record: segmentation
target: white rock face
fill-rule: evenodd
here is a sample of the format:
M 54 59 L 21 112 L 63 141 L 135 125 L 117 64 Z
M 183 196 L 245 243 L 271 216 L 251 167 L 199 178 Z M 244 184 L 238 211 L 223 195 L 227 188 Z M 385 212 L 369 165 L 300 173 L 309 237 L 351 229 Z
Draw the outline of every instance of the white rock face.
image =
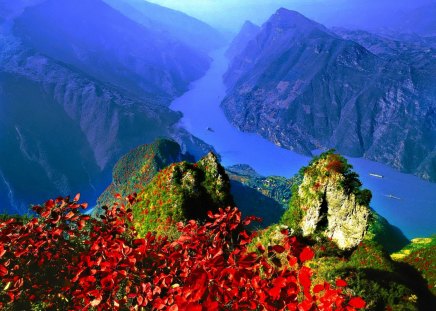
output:
M 345 184 L 359 180 L 347 177 L 347 174 L 351 172 L 346 170 L 338 172 L 333 168 L 329 167 L 329 163 L 336 161 L 341 164 L 340 159 L 337 155 L 331 154 L 314 163 L 307 169 L 298 191 L 300 206 L 303 212 L 303 216 L 300 225 L 304 236 L 308 236 L 320 231 L 327 237 L 334 241 L 340 249 L 350 249 L 358 245 L 362 240 L 366 233 L 370 211 L 368 204 L 365 200 L 360 199 L 365 193 L 359 189 L 347 192 Z M 343 166 L 339 170 L 347 166 L 339 164 Z

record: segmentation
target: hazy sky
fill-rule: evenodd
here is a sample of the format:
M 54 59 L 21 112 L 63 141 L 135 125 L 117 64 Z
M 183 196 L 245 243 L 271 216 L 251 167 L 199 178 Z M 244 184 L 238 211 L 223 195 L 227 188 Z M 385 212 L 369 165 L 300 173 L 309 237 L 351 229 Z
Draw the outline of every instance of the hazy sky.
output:
M 378 19 L 383 14 L 382 18 L 387 18 L 395 12 L 410 6 L 417 6 L 423 3 L 432 2 L 436 0 L 146 0 L 158 4 L 182 11 L 206 22 L 217 28 L 226 30 L 237 31 L 244 21 L 248 19 L 260 25 L 279 8 L 282 7 L 299 11 L 309 17 L 327 25 L 343 25 L 352 24 L 355 18 L 358 20 L 366 17 L 370 21 L 372 20 L 367 16 L 376 15 Z
M 275 11 L 282 6 L 293 9 L 300 9 L 305 6 L 322 1 L 324 0 L 147 0 L 155 3 L 182 11 L 190 15 L 205 21 L 217 28 L 231 29 L 235 30 L 247 19 L 259 24 L 263 23 Z M 329 0 L 332 1 L 342 1 L 340 0 Z

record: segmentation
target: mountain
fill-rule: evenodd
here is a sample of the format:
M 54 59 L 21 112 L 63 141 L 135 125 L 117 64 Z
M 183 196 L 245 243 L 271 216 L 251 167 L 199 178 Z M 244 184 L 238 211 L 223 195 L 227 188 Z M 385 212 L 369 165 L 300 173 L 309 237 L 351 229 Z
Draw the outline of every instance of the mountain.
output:
M 171 99 L 188 87 L 191 81 L 204 73 L 210 61 L 205 53 L 184 45 L 173 38 L 139 25 L 104 3 L 96 0 L 82 1 L 20 0 L 1 4 L 0 13 L 2 20 L 0 35 L 0 212 L 19 214 L 28 212 L 29 204 L 40 202 L 48 197 L 65 196 L 79 191 L 91 204 L 110 182 L 112 166 L 120 156 L 139 145 L 152 142 L 159 137 L 170 137 L 178 142 L 183 150 L 198 158 L 209 152 L 212 148 L 177 125 L 182 115 L 166 108 Z
M 210 61 L 206 54 L 195 50 L 165 34 L 152 28 L 147 28 L 133 21 L 102 1 L 98 0 L 81 1 L 65 0 L 47 0 L 39 4 L 27 8 L 14 21 L 14 34 L 21 38 L 26 45 L 49 57 L 72 66 L 97 79 L 124 89 L 137 97 L 153 96 L 168 104 L 171 99 L 187 90 L 190 82 L 202 76 L 208 68 Z
M 255 37 L 260 30 L 260 26 L 256 25 L 249 21 L 246 21 L 243 25 L 237 36 L 233 39 L 228 48 L 226 52 L 226 56 L 230 59 L 232 59 L 240 53 L 245 47 L 248 43 L 250 41 Z
M 139 193 L 145 185 L 149 184 L 153 178 L 163 169 L 176 162 L 189 161 L 193 162 L 194 158 L 187 154 L 183 154 L 180 145 L 174 141 L 166 139 L 160 139 L 150 144 L 139 146 L 122 157 L 115 165 L 112 172 L 112 182 L 108 188 L 99 196 L 98 203 L 99 206 L 111 206 L 116 200 L 114 195 L 118 194 L 125 197 L 134 193 Z
M 211 149 L 176 125 L 181 116 L 162 105 L 156 105 L 154 100 L 137 100 L 110 86 L 84 75 L 42 55 L 13 50 L 1 63 L 0 72 L 0 124 L 1 130 L 0 137 L 1 207 L 15 207 L 16 212 L 26 212 L 27 204 L 40 201 L 46 195 L 54 196 L 79 191 L 91 200 L 96 197 L 109 180 L 111 167 L 124 152 L 140 144 L 153 141 L 158 136 L 170 136 L 177 140 L 194 155 L 198 157 Z
M 114 167 L 112 184 L 108 188 L 100 197 L 98 206 L 93 212 L 94 216 L 102 213 L 105 206 L 111 206 L 117 202 L 116 194 L 127 196 L 136 192 L 138 200 L 132 207 L 135 220 L 135 227 L 141 235 L 150 231 L 154 231 L 167 234 L 174 229 L 177 222 L 192 219 L 205 219 L 207 210 L 215 211 L 219 209 L 234 205 L 230 190 L 229 178 L 215 155 L 211 152 L 195 163 L 185 161 L 193 158 L 182 153 L 179 145 L 173 141 L 165 140 L 159 140 L 150 145 L 140 146 L 133 150 L 120 159 Z
M 182 162 L 193 163 L 195 158 L 188 153 L 184 153 L 177 142 L 167 139 L 159 139 L 150 144 L 140 146 L 132 150 L 122 157 L 115 165 L 112 172 L 112 182 L 109 186 L 100 196 L 98 200 L 98 208 L 94 210 L 94 216 L 102 212 L 101 206 L 111 206 L 118 201 L 117 194 L 124 198 L 136 192 L 141 197 L 148 186 L 157 175 L 174 164 Z M 259 175 L 247 165 L 238 165 L 226 168 L 224 173 L 216 160 L 210 157 L 206 170 L 214 168 L 219 174 L 220 178 L 230 184 L 220 191 L 225 191 L 227 196 L 232 196 L 232 201 L 227 201 L 227 205 L 233 202 L 246 215 L 254 215 L 262 218 L 262 223 L 255 225 L 263 227 L 278 222 L 287 207 L 290 196 L 292 181 L 282 177 L 274 176 L 264 177 Z M 205 188 L 211 188 L 216 181 L 208 178 L 203 184 Z M 165 195 L 159 190 L 154 194 L 159 197 Z M 183 164 L 184 169 L 192 168 L 190 164 Z M 203 180 L 202 178 L 194 174 L 195 179 Z M 199 162 L 193 166 L 199 167 Z
M 385 57 L 375 54 L 357 42 L 345 39 L 317 23 L 308 19 L 296 12 L 280 9 L 264 24 L 258 34 L 232 61 L 223 79 L 229 90 L 221 105 L 227 117 L 235 126 L 244 131 L 256 132 L 280 146 L 309 155 L 312 150 L 334 148 L 344 154 L 356 157 L 363 157 L 390 165 L 404 172 L 416 174 L 428 180 L 436 181 L 436 132 L 434 75 L 428 74 L 434 66 L 434 58 L 425 57 L 413 64 L 394 53 L 393 57 Z M 430 49 L 428 55 L 434 55 L 434 50 Z M 427 61 L 430 65 L 422 66 Z
M 361 30 L 350 30 L 342 28 L 333 28 L 332 30 L 341 37 L 346 40 L 351 40 L 361 45 L 367 49 L 372 53 L 387 60 L 398 61 L 409 64 L 416 70 L 426 70 L 429 76 L 431 70 L 434 70 L 435 63 L 432 60 L 432 55 L 434 55 L 436 47 L 436 37 L 423 37 L 412 34 L 399 34 L 393 35 L 377 34 Z
M 121 12 L 132 20 L 150 29 L 161 32 L 165 36 L 172 36 L 176 40 L 197 50 L 208 52 L 224 45 L 224 37 L 215 29 L 201 21 L 183 13 L 142 0 L 103 0 L 109 5 Z

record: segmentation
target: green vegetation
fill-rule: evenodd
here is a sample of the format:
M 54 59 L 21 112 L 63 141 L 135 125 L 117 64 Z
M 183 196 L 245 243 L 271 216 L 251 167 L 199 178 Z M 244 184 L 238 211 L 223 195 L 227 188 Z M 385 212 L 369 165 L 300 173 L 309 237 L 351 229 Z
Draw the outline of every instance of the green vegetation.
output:
M 368 204 L 371 196 L 369 191 L 361 189 L 361 183 L 346 160 L 330 151 L 315 158 L 308 167 L 304 167 L 294 178 L 262 177 L 247 167 L 229 168 L 230 179 L 214 154 L 210 153 L 196 163 L 177 161 L 184 158 L 177 143 L 161 140 L 151 145 L 139 147 L 122 158 L 115 167 L 113 184 L 100 198 L 101 202 L 109 202 L 116 205 L 135 190 L 137 195 L 129 198 L 133 222 L 137 235 L 143 237 L 151 232 L 174 241 L 180 238 L 180 226 L 176 223 L 194 219 L 203 222 L 207 217 L 207 211 L 215 212 L 221 207 L 234 206 L 230 185 L 243 185 L 245 195 L 253 195 L 250 203 L 258 205 L 269 201 L 254 202 L 261 197 L 267 198 L 275 203 L 274 207 L 283 210 L 280 204 L 286 202 L 288 207 L 280 221 L 260 230 L 252 225 L 249 230 L 257 231 L 248 244 L 247 250 L 260 256 L 267 255 L 267 263 L 278 269 L 286 267 L 292 268 L 295 258 L 281 251 L 283 247 L 289 247 L 295 252 L 300 253 L 304 247 L 310 246 L 314 255 L 305 264 L 313 273 L 313 284 L 322 284 L 326 281 L 334 285 L 339 279 L 347 284 L 346 294 L 361 297 L 366 301 L 366 310 L 430 310 L 435 301 L 436 236 L 414 240 L 404 248 L 408 241 L 400 231 L 375 212 L 363 206 L 369 212 L 360 220 L 365 221 L 359 243 L 350 248 L 341 248 L 336 241 L 327 234 L 329 222 L 336 221 L 336 228 L 340 227 L 340 221 L 356 221 L 345 217 L 334 218 L 338 213 L 350 214 L 348 210 L 331 210 L 337 199 L 341 208 L 353 209 L 352 218 L 359 217 L 359 206 Z M 322 216 L 317 220 L 319 229 L 305 236 L 302 227 L 312 204 Z M 257 216 L 274 212 L 268 209 L 264 211 L 255 210 Z M 77 250 L 82 250 L 84 245 L 74 245 Z M 0 220 L 6 220 L 10 216 L 0 215 Z M 24 224 L 31 217 L 21 217 Z M 110 195 L 117 193 L 116 198 L 108 199 Z M 348 231 L 343 230 L 346 240 Z M 92 232 L 91 228 L 85 228 L 87 232 Z
M 436 235 L 426 238 L 417 238 L 412 240 L 410 244 L 405 247 L 400 251 L 391 255 L 394 260 L 400 262 L 405 263 L 413 267 L 422 274 L 427 283 L 428 289 L 436 296 Z
M 110 206 L 114 203 L 116 194 L 126 197 L 131 194 L 136 193 L 140 193 L 144 188 L 160 170 L 175 162 L 179 162 L 184 160 L 191 161 L 191 157 L 182 154 L 180 147 L 176 142 L 166 139 L 160 139 L 151 144 L 139 146 L 122 157 L 115 165 L 113 171 L 113 182 L 98 199 L 98 204 L 100 207 L 105 205 Z M 101 208 L 95 212 L 101 213 Z
M 31 220 L 33 216 L 29 214 L 21 215 L 16 215 L 0 214 L 0 222 L 5 221 L 12 219 L 18 220 L 20 222 L 24 224 Z
M 175 148 L 171 149 L 174 153 L 172 157 L 159 155 L 163 147 L 173 147 L 174 143 L 166 141 L 160 141 L 150 146 L 137 148 L 121 159 L 117 164 L 114 170 L 114 176 L 113 189 L 120 189 L 122 194 L 126 196 L 126 191 L 137 190 L 137 201 L 132 207 L 135 221 L 134 225 L 139 235 L 143 236 L 148 232 L 154 232 L 161 235 L 177 236 L 176 223 L 190 219 L 205 219 L 207 210 L 216 211 L 220 208 L 233 205 L 233 200 L 230 194 L 230 185 L 227 175 L 215 156 L 211 153 L 194 164 L 185 161 L 171 164 L 160 171 L 156 169 L 177 158 L 177 154 L 180 159 L 180 149 Z M 138 168 L 140 172 L 130 171 Z
M 235 166 L 226 168 L 226 172 L 231 180 L 238 182 L 257 191 L 263 195 L 274 200 L 284 208 L 287 208 L 291 195 L 291 188 L 294 182 L 294 179 L 289 179 L 279 176 L 270 176 L 264 177 L 259 175 L 250 167 L 242 165 Z
M 227 167 L 226 171 L 230 179 L 231 185 L 231 193 L 234 198 L 236 206 L 246 215 L 255 215 L 262 218 L 262 222 L 256 222 L 251 225 L 252 229 L 264 228 L 279 221 L 288 205 L 291 195 L 291 190 L 294 180 L 293 178 L 289 179 L 278 176 L 269 176 L 265 177 L 260 175 L 247 165 L 236 165 L 231 167 Z
M 342 250 L 325 233 L 325 227 L 319 225 L 324 221 L 322 217 L 317 225 L 319 229 L 306 236 L 305 241 L 315 250 L 316 256 L 310 263 L 318 281 L 326 280 L 333 283 L 338 278 L 346 280 L 351 292 L 364 298 L 367 303 L 366 310 L 427 310 L 436 302 L 429 289 L 434 293 L 435 287 L 435 275 L 436 249 L 434 237 L 416 240 L 400 252 L 391 255 L 396 261 L 392 260 L 389 254 L 400 249 L 409 242 L 398 228 L 392 226 L 382 217 L 371 209 L 367 218 L 366 232 L 361 241 L 357 246 L 347 250 Z M 355 197 L 355 206 L 359 205 L 368 206 L 371 199 L 371 193 L 367 190 L 362 190 L 358 176 L 344 158 L 329 151 L 314 158 L 308 166 L 301 169 L 294 179 L 289 207 L 285 212 L 281 220 L 281 226 L 274 225 L 260 232 L 258 236 L 254 241 L 269 245 L 277 244 L 277 238 L 284 228 L 290 228 L 291 234 L 302 235 L 302 228 L 312 205 L 318 207 L 319 214 L 328 212 L 322 207 L 329 195 L 330 202 L 341 197 L 341 202 L 345 202 L 342 195 Z M 327 191 L 333 192 L 333 197 Z M 256 249 L 254 244 L 251 249 Z

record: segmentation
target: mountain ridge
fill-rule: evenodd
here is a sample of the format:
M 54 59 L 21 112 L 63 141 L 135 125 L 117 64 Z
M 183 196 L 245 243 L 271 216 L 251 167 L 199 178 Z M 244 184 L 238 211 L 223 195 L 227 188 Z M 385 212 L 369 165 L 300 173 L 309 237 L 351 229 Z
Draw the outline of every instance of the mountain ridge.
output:
M 314 22 L 307 27 L 304 19 L 302 30 L 297 31 L 292 22 L 286 21 L 290 28 L 272 27 L 278 18 L 276 14 L 264 24 L 254 40 L 250 41 L 240 55 L 235 56 L 223 78 L 229 90 L 221 105 L 229 121 L 241 130 L 258 133 L 280 146 L 302 153 L 310 155 L 312 150 L 334 148 L 348 156 L 363 157 L 390 165 L 404 172 L 417 174 L 423 178 L 434 181 L 436 177 L 436 161 L 435 157 L 436 125 L 433 118 L 435 91 L 431 85 L 434 78 L 421 69 L 395 59 L 377 56 L 355 41 L 343 39 L 329 30 L 325 31 Z

